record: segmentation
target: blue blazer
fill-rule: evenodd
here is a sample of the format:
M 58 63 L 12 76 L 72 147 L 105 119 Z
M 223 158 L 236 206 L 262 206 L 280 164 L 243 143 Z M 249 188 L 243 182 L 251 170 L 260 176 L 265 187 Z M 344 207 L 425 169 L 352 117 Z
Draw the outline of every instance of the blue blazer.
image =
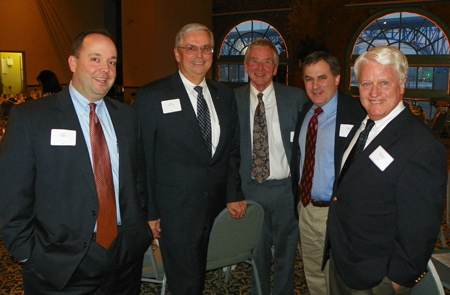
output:
M 446 150 L 429 129 L 412 114 L 409 108 L 405 109 L 387 125 L 359 155 L 349 168 L 337 186 L 329 210 L 327 236 L 324 261 L 327 259 L 331 248 L 336 267 L 345 283 L 353 289 L 368 289 L 378 285 L 385 276 L 401 286 L 412 287 L 424 272 L 435 245 L 442 220 L 443 204 L 447 187 Z M 384 171 L 377 166 L 381 158 L 386 158 L 388 153 L 393 159 Z M 372 154 L 378 155 L 378 159 L 372 160 L 368 157 Z

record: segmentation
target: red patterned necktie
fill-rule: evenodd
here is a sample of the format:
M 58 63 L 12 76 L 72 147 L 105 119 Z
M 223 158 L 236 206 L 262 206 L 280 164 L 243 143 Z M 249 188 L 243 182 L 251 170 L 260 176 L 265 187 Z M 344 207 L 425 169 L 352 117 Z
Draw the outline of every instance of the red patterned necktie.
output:
M 265 112 L 265 106 L 262 100 L 263 94 L 259 92 L 257 96 L 258 100 L 258 104 L 256 108 L 254 117 L 253 134 L 253 152 L 252 175 L 260 184 L 264 181 L 269 177 L 270 173 L 269 149 L 268 138 L 267 124 Z
M 90 135 L 92 155 L 94 175 L 99 205 L 99 210 L 97 220 L 97 243 L 107 250 L 118 235 L 115 196 L 111 165 L 109 152 L 103 130 L 95 111 L 96 105 L 95 103 L 90 103 L 90 116 Z
M 304 207 L 306 207 L 311 201 L 311 196 L 312 186 L 314 174 L 315 158 L 316 145 L 318 122 L 318 116 L 324 111 L 319 107 L 315 109 L 315 112 L 310 121 L 308 125 L 305 147 L 305 158 L 303 166 L 302 175 L 299 187 L 299 196 L 301 200 Z

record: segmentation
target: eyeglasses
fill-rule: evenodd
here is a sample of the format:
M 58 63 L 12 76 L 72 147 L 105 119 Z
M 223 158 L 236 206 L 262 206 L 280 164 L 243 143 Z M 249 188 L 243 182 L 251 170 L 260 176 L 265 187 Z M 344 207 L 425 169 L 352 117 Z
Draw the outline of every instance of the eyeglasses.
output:
M 184 49 L 186 53 L 192 55 L 197 54 L 199 47 L 195 45 L 187 45 L 184 47 L 177 47 Z M 208 45 L 203 45 L 205 46 L 200 47 L 202 54 L 209 55 L 213 53 L 213 47 Z

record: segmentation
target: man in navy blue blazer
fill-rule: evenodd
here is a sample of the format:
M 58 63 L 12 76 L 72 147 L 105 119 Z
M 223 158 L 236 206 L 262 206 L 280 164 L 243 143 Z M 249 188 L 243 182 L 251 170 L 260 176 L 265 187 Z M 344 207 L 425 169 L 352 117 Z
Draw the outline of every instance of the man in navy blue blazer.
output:
M 355 135 L 350 140 L 342 160 L 343 165 L 330 206 L 329 212 L 325 258 L 330 254 L 330 286 L 332 295 L 361 294 L 390 295 L 388 294 L 410 294 L 412 287 L 424 277 L 426 269 L 437 239 L 442 220 L 443 202 L 446 195 L 447 176 L 445 148 L 427 126 L 418 120 L 405 105 L 402 100 L 406 90 L 408 67 L 407 57 L 395 47 L 376 47 L 360 55 L 355 62 L 355 72 L 359 87 L 360 100 L 368 115 L 361 123 Z M 350 157 L 355 144 L 364 148 L 356 157 Z M 367 128 L 363 134 L 368 134 L 367 141 L 362 145 L 363 140 L 357 140 L 361 131 Z

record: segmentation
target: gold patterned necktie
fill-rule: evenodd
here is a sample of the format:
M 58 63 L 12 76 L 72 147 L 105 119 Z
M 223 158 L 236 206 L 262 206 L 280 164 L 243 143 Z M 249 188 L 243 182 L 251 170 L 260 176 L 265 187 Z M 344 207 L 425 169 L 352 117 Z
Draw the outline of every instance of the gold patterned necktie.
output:
M 92 155 L 94 175 L 99 205 L 99 208 L 97 220 L 97 243 L 107 250 L 116 238 L 118 234 L 115 196 L 110 157 L 105 137 L 99 120 L 95 112 L 96 104 L 94 103 L 90 103 L 90 116 L 90 135 Z
M 258 93 L 257 97 L 258 99 L 258 104 L 256 108 L 254 117 L 253 134 L 253 154 L 252 173 L 252 177 L 261 183 L 267 179 L 270 175 L 269 147 L 268 138 L 267 123 L 266 118 L 265 107 L 264 103 L 262 99 L 264 93 Z
M 302 203 L 305 208 L 311 201 L 312 186 L 313 182 L 315 162 L 315 156 L 317 135 L 318 123 L 318 116 L 324 111 L 319 107 L 318 107 L 309 122 L 307 132 L 305 146 L 305 157 L 303 165 L 302 175 L 299 187 L 299 196 Z

